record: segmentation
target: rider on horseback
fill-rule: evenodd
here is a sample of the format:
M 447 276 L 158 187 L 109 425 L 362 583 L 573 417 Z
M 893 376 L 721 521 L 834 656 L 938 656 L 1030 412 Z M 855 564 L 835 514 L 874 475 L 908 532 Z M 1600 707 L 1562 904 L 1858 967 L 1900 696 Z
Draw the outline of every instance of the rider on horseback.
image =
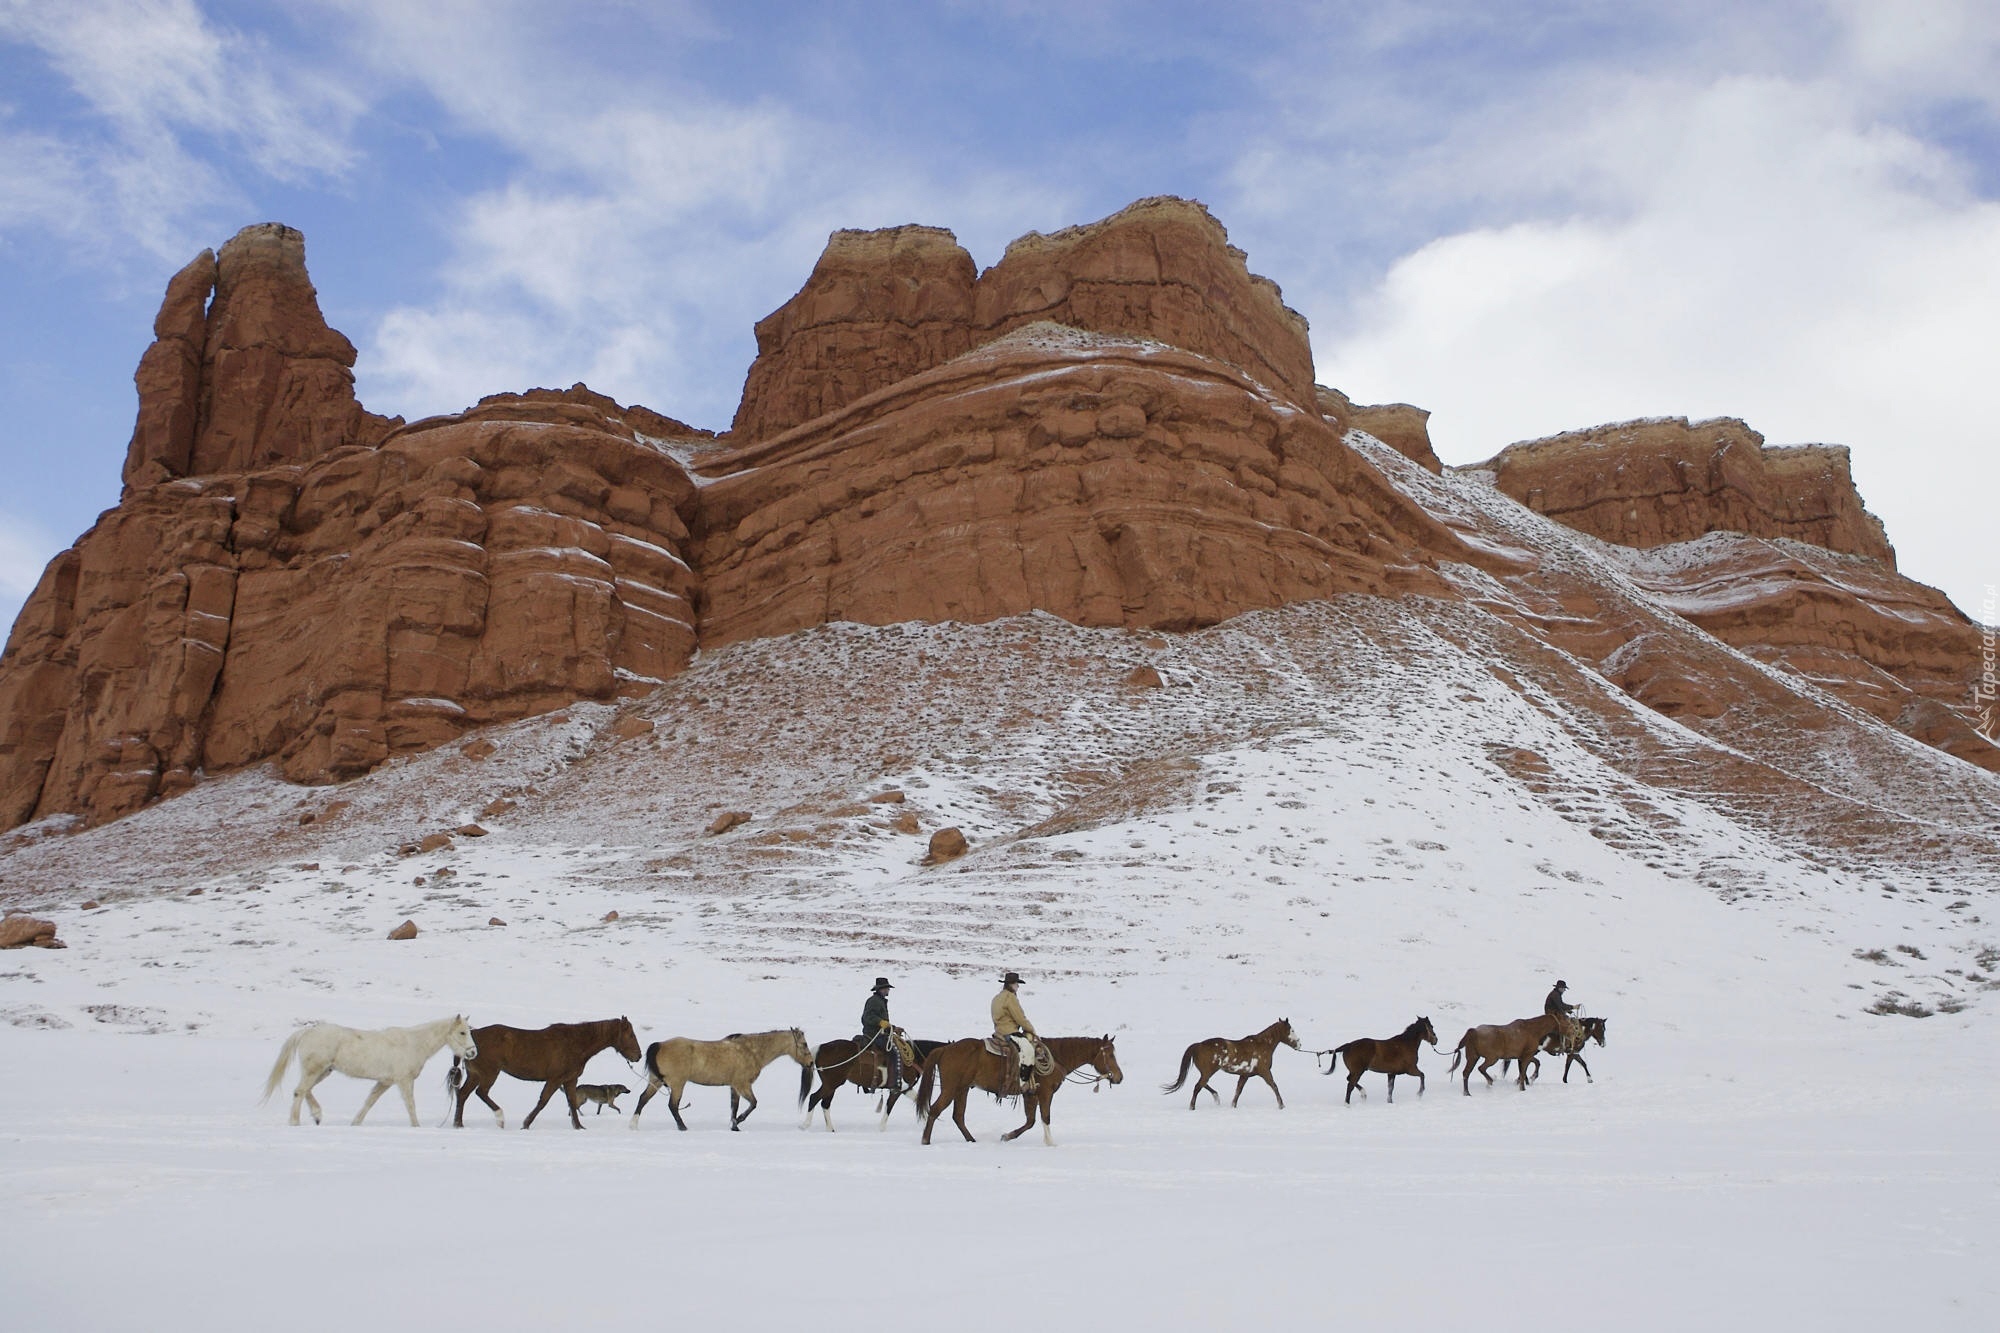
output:
M 1017 1054 L 1007 1062 L 1004 1096 L 1019 1093 L 1026 1084 L 1036 1062 L 1034 1042 L 1037 1034 L 1021 1007 L 1016 991 L 1023 982 L 1018 974 L 1010 970 L 1003 977 L 1000 991 L 991 1002 L 990 1009 L 994 1027 L 994 1044 L 1002 1048 L 1011 1045 Z
M 888 991 L 894 988 L 885 977 L 877 977 L 861 1015 L 861 1033 L 857 1040 L 862 1051 L 877 1050 L 886 1053 L 888 1072 L 888 1088 L 900 1087 L 902 1073 L 899 1043 L 894 1040 L 894 1029 L 890 1020 L 888 1006 Z
M 1567 987 L 1566 981 L 1559 979 L 1545 998 L 1544 1013 L 1557 1019 L 1559 1028 L 1560 1046 L 1569 1050 L 1581 1049 L 1584 1037 L 1584 1030 L 1581 1024 L 1572 1016 L 1580 1006 L 1567 1002 L 1564 997 Z

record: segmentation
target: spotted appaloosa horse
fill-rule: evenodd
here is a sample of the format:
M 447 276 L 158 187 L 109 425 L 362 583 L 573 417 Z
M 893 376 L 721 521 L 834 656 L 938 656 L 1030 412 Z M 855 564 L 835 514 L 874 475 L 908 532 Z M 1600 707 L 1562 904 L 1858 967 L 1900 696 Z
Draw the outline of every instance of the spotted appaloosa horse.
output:
M 1211 1038 L 1190 1045 L 1183 1054 L 1176 1081 L 1161 1086 L 1166 1094 L 1177 1092 L 1184 1084 L 1191 1066 L 1200 1074 L 1190 1096 L 1190 1109 L 1195 1109 L 1200 1091 L 1207 1090 L 1219 1106 L 1219 1095 L 1208 1083 L 1217 1071 L 1238 1076 L 1238 1084 L 1230 1106 L 1235 1107 L 1250 1078 L 1259 1076 L 1272 1088 L 1280 1109 L 1284 1108 L 1284 1101 L 1272 1075 L 1272 1059 L 1276 1046 L 1282 1044 L 1300 1050 L 1300 1043 L 1288 1019 L 1280 1019 L 1263 1030 L 1242 1039 Z
M 393 1084 L 400 1090 L 413 1127 L 419 1125 L 414 1099 L 414 1081 L 431 1056 L 448 1044 L 458 1058 L 469 1059 L 477 1054 L 478 1045 L 465 1017 L 456 1015 L 413 1027 L 361 1031 L 323 1022 L 300 1027 L 288 1037 L 268 1078 L 262 1098 L 268 1103 L 296 1054 L 301 1076 L 293 1096 L 289 1123 L 299 1125 L 301 1104 L 309 1105 L 315 1125 L 321 1123 L 321 1107 L 311 1091 L 333 1071 L 377 1082 L 351 1123 L 359 1125 L 382 1094 Z
M 1348 1082 L 1344 1101 L 1349 1103 L 1365 1072 L 1381 1072 L 1388 1075 L 1388 1101 L 1393 1104 L 1394 1080 L 1400 1074 L 1419 1078 L 1419 1096 L 1424 1092 L 1425 1077 L 1416 1064 L 1420 1042 L 1428 1041 L 1435 1050 L 1438 1038 L 1428 1017 L 1419 1017 L 1398 1036 L 1385 1039 L 1357 1039 L 1325 1053 L 1345 1062 L 1348 1072 Z M 1326 1073 L 1331 1075 L 1338 1063 L 1330 1063 Z

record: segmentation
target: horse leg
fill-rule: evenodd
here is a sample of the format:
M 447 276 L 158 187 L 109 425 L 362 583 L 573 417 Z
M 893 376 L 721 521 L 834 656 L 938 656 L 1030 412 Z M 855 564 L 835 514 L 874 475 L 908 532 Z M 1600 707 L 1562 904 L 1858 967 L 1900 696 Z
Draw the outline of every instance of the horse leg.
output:
M 964 1117 L 972 1085 L 969 1081 L 965 1086 L 959 1089 L 953 1102 L 953 1120 L 966 1142 L 975 1142 L 974 1137 L 966 1126 Z
M 531 1128 L 533 1122 L 539 1113 L 551 1099 L 554 1093 L 560 1085 L 558 1080 L 552 1079 L 545 1082 L 541 1095 L 535 1106 L 524 1119 L 521 1127 L 525 1130 Z
M 628 1127 L 637 1130 L 638 1120 L 645 1106 L 661 1088 L 662 1084 L 656 1076 L 650 1076 L 647 1085 L 642 1091 L 628 1122 Z
M 1033 1096 L 1023 1095 L 1022 1100 L 1025 1113 L 1024 1123 L 1019 1127 L 1002 1135 L 1001 1141 L 1005 1142 L 1014 1140 L 1024 1133 L 1036 1123 L 1040 1093 Z
M 1272 1089 L 1276 1098 L 1279 1109 L 1285 1109 L 1282 1095 L 1271 1072 L 1267 1070 L 1260 1075 Z
M 568 1081 L 564 1083 L 562 1089 L 567 1100 L 571 1120 L 574 1128 L 579 1130 L 583 1129 L 578 1112 L 579 1100 L 575 1088 L 575 1074 Z
M 362 1123 L 367 1113 L 376 1102 L 391 1085 L 391 1080 L 378 1080 L 370 1091 L 351 1123 L 357 1126 Z
M 1585 1068 L 1587 1081 L 1594 1082 L 1588 1066 L 1579 1053 L 1573 1053 L 1568 1056 L 1566 1061 L 1563 1082 L 1567 1083 L 1569 1068 L 1569 1062 L 1580 1064 Z
M 1423 1097 L 1427 1084 L 1427 1077 L 1420 1068 L 1413 1068 L 1411 1072 L 1419 1081 L 1419 1097 Z
M 1479 1071 L 1489 1087 L 1494 1086 L 1496 1082 L 1489 1071 L 1495 1061 L 1490 1057 L 1485 1057 L 1480 1065 Z M 1503 1074 L 1506 1072 L 1503 1065 Z
M 887 1128 L 895 1105 L 902 1095 L 901 1083 L 892 1082 L 886 1104 L 882 1112 L 877 1132 L 885 1132 Z
M 1238 1085 L 1232 1100 L 1232 1109 L 1235 1109 L 1240 1101 L 1240 1096 L 1250 1078 L 1248 1074 L 1239 1075 Z
M 414 1075 L 409 1079 L 405 1079 L 397 1084 L 409 1114 L 412 1127 L 420 1127 L 414 1100 Z
M 734 1112 L 734 1107 L 737 1097 L 736 1089 L 732 1089 L 732 1130 L 738 1127 L 757 1109 L 758 1103 L 751 1085 L 745 1084 L 741 1091 L 741 1096 L 747 1103 L 747 1107 L 739 1118 Z
M 1394 1083 L 1397 1076 L 1395 1073 L 1388 1073 L 1388 1104 L 1393 1104 L 1393 1097 Z
M 1351 1104 L 1352 1096 L 1359 1086 L 1362 1072 L 1350 1067 L 1344 1104 Z M 1364 1100 L 1366 1097 L 1365 1090 L 1363 1092 Z
M 490 1095 L 491 1089 L 497 1080 L 499 1071 L 495 1070 L 492 1075 L 476 1086 L 475 1090 L 480 1099 L 494 1114 L 497 1127 L 504 1130 L 506 1126 L 504 1112 L 497 1102 Z
M 685 1086 L 685 1082 L 677 1082 L 669 1085 L 669 1110 L 679 1129 L 684 1132 L 687 1127 L 680 1113 L 681 1099 Z
M 1190 1109 L 1196 1109 L 1200 1092 L 1205 1090 L 1210 1091 L 1212 1097 L 1219 1104 L 1219 1096 L 1207 1085 L 1213 1070 L 1202 1072 L 1191 1094 L 1190 1101 Z
M 332 1072 L 330 1065 L 322 1065 L 308 1071 L 302 1069 L 302 1076 L 295 1092 L 291 1121 L 295 1125 L 299 1123 L 298 1112 L 301 1098 L 309 1108 L 316 1126 L 322 1122 L 322 1108 L 313 1095 L 313 1089 Z

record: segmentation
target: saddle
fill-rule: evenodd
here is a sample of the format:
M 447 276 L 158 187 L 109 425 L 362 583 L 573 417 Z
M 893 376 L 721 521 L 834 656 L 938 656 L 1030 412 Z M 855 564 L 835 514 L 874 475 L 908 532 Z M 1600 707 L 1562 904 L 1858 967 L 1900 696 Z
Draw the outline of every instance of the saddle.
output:
M 983 1043 L 986 1051 L 1002 1058 L 1004 1063 L 1003 1096 L 1016 1095 L 1035 1086 L 1033 1076 L 1046 1075 L 1054 1071 L 1053 1057 L 1043 1043 L 1024 1034 L 1015 1034 L 1007 1037 L 988 1036 Z

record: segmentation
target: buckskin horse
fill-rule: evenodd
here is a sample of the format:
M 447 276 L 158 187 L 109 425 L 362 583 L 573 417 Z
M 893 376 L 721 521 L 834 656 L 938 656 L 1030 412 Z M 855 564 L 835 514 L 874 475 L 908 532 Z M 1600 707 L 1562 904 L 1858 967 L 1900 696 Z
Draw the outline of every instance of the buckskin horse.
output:
M 458 1058 L 472 1059 L 480 1049 L 465 1017 L 458 1015 L 411 1027 L 360 1031 L 325 1022 L 302 1025 L 287 1038 L 268 1078 L 262 1100 L 268 1103 L 296 1054 L 301 1076 L 291 1101 L 290 1124 L 299 1125 L 301 1102 L 309 1105 L 315 1125 L 321 1123 L 321 1107 L 311 1091 L 333 1071 L 376 1082 L 351 1123 L 357 1126 L 390 1085 L 399 1088 L 414 1128 L 418 1123 L 413 1091 L 415 1079 L 433 1054 L 448 1044 Z
M 1426 1080 L 1417 1063 L 1420 1042 L 1428 1041 L 1436 1049 L 1438 1039 L 1429 1017 L 1419 1017 L 1399 1035 L 1385 1039 L 1358 1039 L 1321 1053 L 1336 1057 L 1324 1073 L 1331 1075 L 1343 1060 L 1349 1073 L 1344 1104 L 1351 1104 L 1351 1098 L 1365 1072 L 1382 1072 L 1388 1075 L 1388 1101 L 1392 1104 L 1395 1078 L 1399 1075 L 1411 1075 L 1419 1078 L 1419 1096 L 1423 1093 Z
M 1281 1043 L 1296 1049 L 1302 1048 L 1288 1019 L 1280 1019 L 1263 1030 L 1242 1039 L 1210 1038 L 1190 1045 L 1183 1054 L 1176 1081 L 1161 1086 L 1164 1093 L 1173 1094 L 1183 1087 L 1191 1066 L 1200 1074 L 1190 1096 L 1190 1110 L 1195 1109 L 1200 1091 L 1207 1090 L 1219 1106 L 1219 1095 L 1208 1083 L 1217 1071 L 1238 1076 L 1238 1085 L 1230 1106 L 1236 1107 L 1250 1077 L 1260 1077 L 1272 1088 L 1280 1110 L 1285 1105 L 1272 1074 L 1272 1059 L 1276 1046 Z
M 505 1128 L 504 1113 L 489 1093 L 500 1074 L 544 1083 L 540 1098 L 521 1124 L 527 1130 L 558 1088 L 564 1091 L 573 1127 L 582 1129 L 576 1084 L 589 1060 L 602 1050 L 612 1049 L 628 1061 L 639 1059 L 640 1049 L 628 1017 L 579 1023 L 557 1023 L 535 1031 L 494 1024 L 472 1030 L 478 1046 L 477 1054 L 465 1059 L 462 1071 L 457 1057 L 446 1076 L 447 1092 L 455 1097 L 454 1127 L 463 1127 L 463 1112 L 470 1097 L 475 1094 L 494 1112 L 499 1127 Z
M 843 1038 L 825 1042 L 815 1051 L 813 1063 L 802 1069 L 799 1102 L 805 1113 L 800 1129 L 809 1128 L 814 1109 L 820 1109 L 828 1132 L 834 1131 L 830 1111 L 835 1092 L 848 1083 L 863 1092 L 880 1091 L 888 1081 L 887 1062 L 876 1049 L 862 1050 L 856 1039 Z M 900 1083 L 887 1089 L 887 1104 L 880 1106 L 880 1128 L 885 1130 L 894 1105 L 914 1087 L 921 1075 L 922 1063 L 944 1042 L 910 1039 L 908 1043 L 917 1059 L 902 1061 Z M 816 1092 L 812 1089 L 813 1074 L 818 1073 L 822 1082 Z M 921 1115 L 921 1104 L 911 1100 Z
M 1469 1097 L 1469 1080 L 1475 1069 L 1491 1087 L 1495 1082 L 1489 1071 L 1494 1064 L 1512 1060 L 1518 1064 L 1517 1086 L 1526 1091 L 1530 1080 L 1530 1063 L 1545 1040 L 1560 1030 L 1559 1016 L 1544 1014 L 1499 1025 L 1482 1025 L 1469 1028 L 1455 1048 L 1449 1072 L 1458 1070 L 1463 1059 L 1463 1092 Z
M 952 1106 L 952 1120 L 967 1142 L 976 1141 L 963 1120 L 967 1102 L 974 1087 L 1001 1097 L 1007 1074 L 1004 1057 L 985 1050 L 985 1038 L 973 1037 L 940 1045 L 925 1062 L 916 1097 L 924 1114 L 923 1143 L 929 1145 L 935 1125 L 947 1104 Z M 1026 1116 L 1021 1126 L 1000 1136 L 1003 1142 L 1015 1139 L 1042 1120 L 1045 1145 L 1054 1146 L 1050 1108 L 1055 1094 L 1070 1075 L 1088 1066 L 1098 1072 L 1084 1081 L 1122 1083 L 1122 1073 L 1116 1058 L 1114 1039 L 1108 1034 L 1100 1037 L 1042 1038 L 1042 1044 L 1049 1052 L 1054 1066 L 1051 1072 L 1037 1078 L 1033 1090 L 1020 1093 Z M 934 1086 L 940 1091 L 934 1104 L 929 1100 Z
M 687 1084 L 730 1087 L 730 1129 L 736 1132 L 758 1105 L 751 1086 L 765 1067 L 786 1055 L 810 1070 L 814 1055 L 801 1030 L 795 1027 L 752 1034 L 736 1034 L 714 1041 L 674 1038 L 652 1044 L 645 1050 L 644 1067 L 649 1080 L 627 1124 L 637 1130 L 640 1113 L 662 1086 L 669 1088 L 669 1111 L 681 1131 L 688 1129 L 680 1114 L 682 1092 Z M 739 1116 L 739 1107 L 746 1099 L 749 1105 Z

